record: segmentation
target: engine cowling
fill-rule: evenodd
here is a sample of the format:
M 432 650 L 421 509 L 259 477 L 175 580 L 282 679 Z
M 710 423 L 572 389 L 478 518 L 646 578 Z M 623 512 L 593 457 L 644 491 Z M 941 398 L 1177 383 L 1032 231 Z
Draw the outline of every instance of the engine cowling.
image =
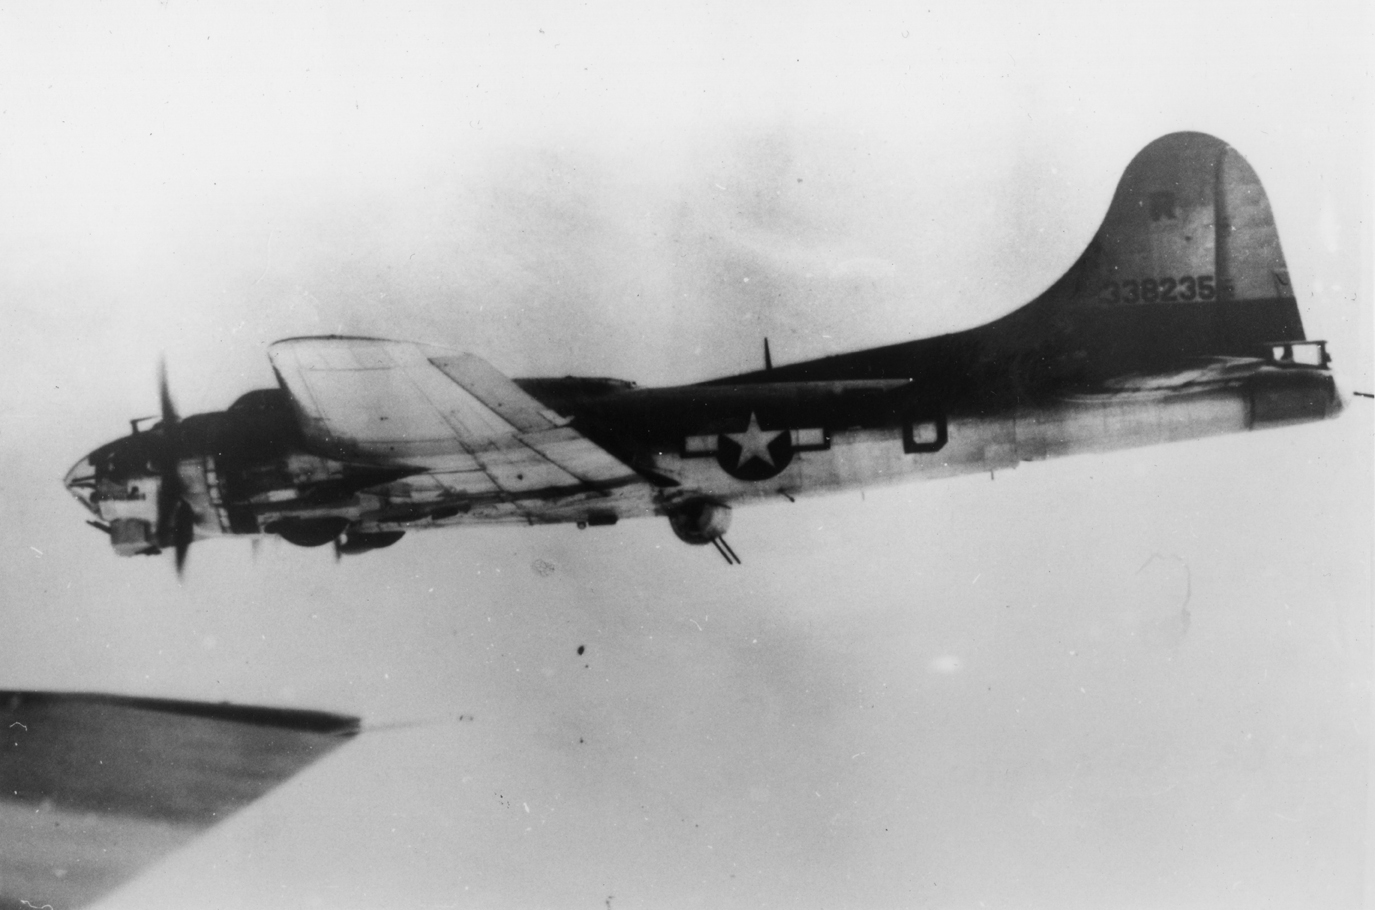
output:
M 343 537 L 338 539 L 336 543 L 336 552 L 342 555 L 352 555 L 387 547 L 393 545 L 404 536 L 404 532 L 399 531 L 387 532 L 375 532 L 369 533 L 353 531 L 348 531 Z
M 347 519 L 336 517 L 279 520 L 263 529 L 269 533 L 274 533 L 296 546 L 307 547 L 317 547 L 330 543 L 346 530 L 349 523 Z
M 685 504 L 668 513 L 671 528 L 678 538 L 689 544 L 696 545 L 706 545 L 722 537 L 729 528 L 731 520 L 731 508 L 723 504 L 702 500 Z

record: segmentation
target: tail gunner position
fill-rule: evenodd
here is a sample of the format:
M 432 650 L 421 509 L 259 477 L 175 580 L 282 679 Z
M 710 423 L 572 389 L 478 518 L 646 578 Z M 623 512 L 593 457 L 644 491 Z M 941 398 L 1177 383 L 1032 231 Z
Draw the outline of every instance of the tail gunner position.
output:
M 728 561 L 739 561 L 724 540 L 734 503 L 868 485 L 912 476 L 932 478 L 1011 467 L 1023 462 L 1327 419 L 1341 409 L 1323 341 L 1307 341 L 1268 201 L 1253 170 L 1234 149 L 1204 133 L 1175 133 L 1151 143 L 1129 164 L 1095 239 L 1065 275 L 1035 300 L 987 325 L 946 335 L 777 367 L 695 385 L 650 389 L 606 378 L 508 379 L 475 355 L 407 342 L 338 336 L 288 339 L 270 346 L 279 387 L 249 392 L 224 411 L 179 418 L 162 376 L 160 422 L 98 448 L 72 468 L 64 480 L 121 556 L 174 551 L 179 571 L 191 542 L 213 536 L 274 534 L 305 547 L 330 544 L 344 555 L 389 546 L 410 530 L 491 522 L 611 524 L 622 518 L 660 514 L 688 544 L 713 544 Z

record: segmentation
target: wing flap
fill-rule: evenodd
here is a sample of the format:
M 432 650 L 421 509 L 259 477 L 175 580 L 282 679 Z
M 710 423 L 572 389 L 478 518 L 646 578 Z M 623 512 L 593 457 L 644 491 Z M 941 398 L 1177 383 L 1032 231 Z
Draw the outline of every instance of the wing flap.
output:
M 507 437 L 503 444 L 475 453 L 478 463 L 499 488 L 516 496 L 536 494 L 540 491 L 576 488 L 583 486 L 585 482 L 543 456 L 514 437 Z
M 431 358 L 431 364 L 514 428 L 523 434 L 565 425 L 567 421 L 543 407 L 540 403 L 485 361 L 471 354 Z
M 620 461 L 608 458 L 604 450 L 570 427 L 558 427 L 547 430 L 526 434 L 520 438 L 523 443 L 573 476 L 595 486 L 602 486 L 619 484 L 636 475 Z

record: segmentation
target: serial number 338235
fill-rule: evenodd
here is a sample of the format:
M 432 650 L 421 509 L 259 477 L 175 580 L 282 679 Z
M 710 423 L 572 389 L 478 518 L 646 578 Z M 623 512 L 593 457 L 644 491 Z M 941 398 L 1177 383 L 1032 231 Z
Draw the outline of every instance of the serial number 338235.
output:
M 1217 283 L 1212 275 L 1138 279 L 1105 282 L 1099 293 L 1100 300 L 1110 303 L 1207 301 L 1231 298 L 1234 292 L 1233 284 L 1229 279 Z

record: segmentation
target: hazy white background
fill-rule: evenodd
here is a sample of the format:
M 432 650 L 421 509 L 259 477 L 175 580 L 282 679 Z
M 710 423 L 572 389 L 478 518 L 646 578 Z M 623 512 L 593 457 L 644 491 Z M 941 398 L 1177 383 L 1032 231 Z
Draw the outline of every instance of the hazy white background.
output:
M 1146 142 L 1179 128 L 1211 131 L 1242 151 L 1268 189 L 1310 337 L 1328 338 L 1344 387 L 1371 391 L 1369 15 L 1363 3 L 1036 3 L 559 5 L 191 4 L 172 2 L 6 6 L 0 21 L 0 688 L 68 688 L 325 708 L 418 725 L 363 737 L 111 898 L 107 907 L 529 907 L 1351 907 L 1361 902 L 1370 752 L 1371 402 L 1360 398 L 1333 424 L 1028 466 L 1013 472 L 738 510 L 731 538 L 743 568 L 678 543 L 665 523 L 436 533 L 336 565 L 326 551 L 228 541 L 196 545 L 180 588 L 166 559 L 117 560 L 58 482 L 71 462 L 156 408 L 155 364 L 164 351 L 182 413 L 223 408 L 241 392 L 274 383 L 263 347 L 281 336 L 335 332 L 381 334 L 473 350 L 512 375 L 610 374 L 657 385 L 756 368 L 766 334 L 779 363 L 967 327 L 1029 301 L 1072 263 L 1097 228 L 1123 167 Z

